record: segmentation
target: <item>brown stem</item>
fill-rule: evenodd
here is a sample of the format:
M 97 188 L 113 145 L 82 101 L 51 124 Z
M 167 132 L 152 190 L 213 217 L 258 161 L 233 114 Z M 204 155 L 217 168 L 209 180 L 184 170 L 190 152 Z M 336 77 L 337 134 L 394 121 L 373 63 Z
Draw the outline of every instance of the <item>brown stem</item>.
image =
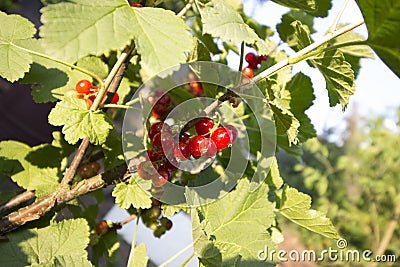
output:
M 40 200 L 20 209 L 17 211 L 12 213 L 0 220 L 0 236 L 8 232 L 12 231 L 25 224 L 31 221 L 38 219 L 43 216 L 53 208 L 67 202 L 80 196 L 104 187 L 108 185 L 124 182 L 130 177 L 130 173 L 128 172 L 125 163 L 102 174 L 97 175 L 88 179 L 83 180 L 70 188 L 61 187 L 56 191 L 46 196 Z
M 194 0 L 189 0 L 189 1 L 185 6 L 177 15 L 179 17 L 183 17 L 190 8 L 192 7 Z
M 386 249 L 390 242 L 392 238 L 394 232 L 398 224 L 398 220 L 400 219 L 400 203 L 399 201 L 395 207 L 392 218 L 388 224 L 386 228 L 386 230 L 380 243 L 377 250 L 376 249 L 375 255 L 382 255 L 385 253 Z
M 61 182 L 61 185 L 66 185 L 70 183 L 73 179 L 79 165 L 82 160 L 86 150 L 89 145 L 89 137 L 87 136 L 83 138 L 83 139 L 72 161 L 70 166 L 67 170 Z M 129 63 L 131 56 L 129 56 L 134 54 L 136 50 L 134 49 L 132 53 L 126 57 L 123 63 L 119 67 L 112 80 L 110 84 L 106 89 L 109 93 L 107 95 L 106 103 L 110 103 L 120 84 L 124 73 Z M 101 96 L 96 96 L 99 97 Z
M 136 214 L 133 214 L 131 215 L 120 222 L 115 223 L 116 226 L 117 224 L 120 229 L 123 225 L 124 225 L 130 222 L 138 217 Z
M 32 199 L 35 198 L 35 192 L 33 191 L 25 191 L 12 198 L 6 203 L 0 206 L 0 214 L 4 213 L 10 210 L 15 207 L 19 206 L 19 205 Z

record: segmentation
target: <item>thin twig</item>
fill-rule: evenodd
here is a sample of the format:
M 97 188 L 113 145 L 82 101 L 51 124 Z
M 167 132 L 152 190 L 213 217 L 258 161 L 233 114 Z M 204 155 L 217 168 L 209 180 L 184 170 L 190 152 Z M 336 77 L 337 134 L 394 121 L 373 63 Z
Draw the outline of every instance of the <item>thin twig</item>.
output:
M 0 236 L 8 232 L 12 231 L 25 224 L 31 221 L 38 219 L 43 216 L 53 208 L 67 202 L 80 196 L 104 187 L 108 185 L 125 182 L 130 175 L 127 171 L 127 165 L 124 163 L 105 173 L 97 175 L 88 179 L 83 180 L 75 185 L 70 189 L 68 189 L 61 187 L 56 191 L 44 197 L 40 200 L 20 209 L 17 211 L 12 213 L 0 220 Z
M 188 250 L 192 248 L 193 247 L 193 243 L 190 243 L 190 244 L 177 253 L 160 265 L 157 267 L 163 267 L 167 266 L 167 265 L 175 260 L 184 253 Z
M 398 220 L 400 219 L 400 202 L 398 202 L 395 207 L 393 213 L 392 217 L 390 221 L 386 227 L 386 230 L 380 243 L 377 250 L 376 249 L 375 255 L 383 255 L 385 252 L 393 236 L 395 230 L 398 224 Z M 374 266 L 378 266 L 376 265 L 371 265 Z
M 178 18 L 179 17 L 183 17 L 190 8 L 192 7 L 194 0 L 189 0 L 189 1 L 181 11 L 177 13 Z
M 126 224 L 130 222 L 138 217 L 136 214 L 133 214 L 123 220 L 114 224 L 118 225 L 120 227 L 121 227 Z
M 331 26 L 328 31 L 328 34 L 331 34 L 335 32 L 338 24 L 346 8 L 349 1 L 350 0 L 344 0 L 343 2 L 340 10 L 334 19 L 334 20 Z
M 195 255 L 194 250 L 191 255 L 184 261 L 180 267 L 185 267 L 190 261 L 194 256 Z
M 350 24 L 332 33 L 325 36 L 320 40 L 311 44 L 303 49 L 299 51 L 289 58 L 279 62 L 262 72 L 252 79 L 255 83 L 260 81 L 266 77 L 268 77 L 274 74 L 280 70 L 288 66 L 296 63 L 307 58 L 309 53 L 313 51 L 326 43 L 331 40 L 343 34 L 348 32 L 361 25 L 364 24 L 364 21 L 358 21 L 358 22 Z
M 0 206 L 0 214 L 4 213 L 12 209 L 13 208 L 18 206 L 23 203 L 33 199 L 34 197 L 35 199 L 35 192 L 33 191 L 25 191 L 12 198 L 6 203 Z
M 131 53 L 135 50 L 134 46 L 131 46 L 124 51 L 119 58 L 113 68 L 110 72 L 104 83 L 104 87 L 102 87 L 92 105 L 90 109 L 91 111 L 95 111 L 102 100 L 107 90 L 112 91 L 111 95 L 113 96 L 117 90 L 123 76 L 123 72 L 124 72 L 129 61 Z M 86 150 L 89 145 L 89 137 L 87 136 L 82 139 L 82 140 L 77 152 L 74 157 L 61 182 L 61 185 L 66 185 L 70 183 L 73 179 L 75 175 L 77 169 L 79 165 L 82 160 Z

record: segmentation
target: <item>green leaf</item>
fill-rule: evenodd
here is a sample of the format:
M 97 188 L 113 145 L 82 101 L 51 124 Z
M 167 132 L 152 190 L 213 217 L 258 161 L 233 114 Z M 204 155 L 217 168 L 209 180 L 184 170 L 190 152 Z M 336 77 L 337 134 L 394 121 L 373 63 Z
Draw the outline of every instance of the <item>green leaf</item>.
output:
M 196 37 L 195 41 L 195 45 L 191 52 L 189 53 L 188 62 L 201 61 L 211 61 L 211 57 L 210 52 L 204 44 L 202 44 Z
M 134 35 L 129 27 L 133 27 L 132 22 L 131 9 L 126 1 L 122 0 L 100 0 L 95 2 L 86 0 L 77 0 L 73 2 L 66 2 L 53 5 L 49 5 L 41 9 L 42 15 L 41 20 L 43 25 L 40 29 L 40 35 L 43 39 L 43 45 L 46 49 L 47 53 L 51 55 L 69 62 L 74 62 L 78 59 L 90 54 L 96 55 L 100 55 L 114 49 L 122 49 L 129 44 Z
M 232 263 L 236 262 L 238 266 L 266 266 L 264 262 L 260 262 L 257 257 L 257 252 L 265 246 L 272 248 L 276 247 L 267 231 L 274 221 L 274 204 L 268 201 L 268 185 L 264 183 L 256 190 L 250 194 L 249 189 L 250 183 L 245 177 L 238 182 L 235 190 L 230 192 L 223 198 L 210 204 L 197 208 L 201 215 L 200 221 L 201 227 L 207 235 L 208 240 L 211 240 L 222 256 L 223 263 L 228 266 L 233 266 Z M 204 250 L 204 248 L 196 246 L 204 242 L 195 244 L 195 250 Z M 210 254 L 215 255 L 215 253 Z
M 315 11 L 317 9 L 316 2 L 313 0 L 272 0 L 276 3 L 287 7 L 298 9 L 300 9 L 311 12 Z
M 272 185 L 276 188 L 278 189 L 282 187 L 283 183 L 283 179 L 280 174 L 279 169 L 278 163 L 276 157 L 273 157 L 273 160 L 270 169 L 270 171 L 266 180 L 267 183 Z
M 315 0 L 316 4 L 316 8 L 317 7 L 315 11 L 307 11 L 307 13 L 308 13 L 315 17 L 326 17 L 328 16 L 328 12 L 332 7 L 332 5 L 331 0 Z
M 311 61 L 320 71 L 324 77 L 326 82 L 326 89 L 327 87 L 330 102 L 330 106 L 334 106 L 339 103 L 341 104 L 343 112 L 345 110 L 349 102 L 349 97 L 355 93 L 354 73 L 350 64 L 346 61 L 342 52 L 338 50 L 333 50 L 327 51 L 317 56 Z
M 300 123 L 299 129 L 299 137 L 300 141 L 304 142 L 305 140 L 316 136 L 316 132 L 309 118 L 305 113 L 308 108 L 312 106 L 313 101 L 315 97 L 313 93 L 313 88 L 311 80 L 309 77 L 300 72 L 293 76 L 291 80 L 286 84 L 285 88 L 282 92 L 282 102 L 285 107 L 289 109 Z
M 196 3 L 200 12 L 203 24 L 203 34 L 208 33 L 215 37 L 221 38 L 223 41 L 238 44 L 242 42 L 255 45 L 259 54 L 268 54 L 269 50 L 265 43 L 257 35 L 252 28 L 249 27 L 243 20 L 239 13 L 231 6 L 223 1 L 212 0 L 203 5 L 200 1 L 196 1 Z
M 132 247 L 129 258 L 128 263 L 128 267 L 146 267 L 148 262 L 149 257 L 147 256 L 146 245 L 145 243 L 141 243 L 137 246 Z
M 25 49 L 30 47 L 33 41 L 32 39 L 36 31 L 34 25 L 28 20 L 18 15 L 8 15 L 5 13 L 0 11 L 0 23 L 1 27 L 0 36 L 0 76 L 11 82 L 13 82 L 23 77 L 25 73 L 29 71 L 30 66 L 33 60 L 31 54 L 27 51 Z
M 290 111 L 284 107 L 278 98 L 273 101 L 269 101 L 269 104 L 274 116 L 276 131 L 278 135 L 287 134 L 290 144 L 298 144 L 298 138 L 297 136 L 299 132 L 300 123 Z
M 11 175 L 11 179 L 24 189 L 31 190 L 36 190 L 36 194 L 39 198 L 42 196 L 52 192 L 58 187 L 61 174 L 59 171 L 62 158 L 59 148 L 46 144 L 37 146 L 32 148 L 22 143 L 15 141 L 4 141 L 0 143 L 0 157 L 12 162 L 15 165 L 17 160 L 20 163 L 15 166 L 12 166 L 11 171 L 9 164 L 3 165 L 0 166 L 0 172 L 7 175 L 7 174 Z
M 137 46 L 137 50 L 141 57 L 142 74 L 145 73 L 148 78 L 159 72 L 169 67 L 186 62 L 187 58 L 185 52 L 189 52 L 192 48 L 194 43 L 192 35 L 189 32 L 189 28 L 182 19 L 178 17 L 172 12 L 168 10 L 157 8 L 133 8 L 133 22 L 128 26 L 134 30 L 134 38 Z
M 304 38 L 309 38 L 308 36 L 312 29 L 313 21 L 312 21 L 306 25 L 303 25 L 302 22 L 299 22 L 299 17 L 295 18 L 291 11 L 288 13 L 283 15 L 280 23 L 276 27 L 280 38 L 296 51 L 300 50 L 311 43 L 310 39 L 307 44 L 307 40 L 301 44 L 299 39 L 300 37 Z M 296 31 L 296 27 L 302 27 L 302 29 Z M 306 34 L 306 36 L 300 36 L 300 34 Z M 298 20 L 299 24 L 296 23 Z
M 87 259 L 88 256 L 86 248 L 89 243 L 89 227 L 87 223 L 84 219 L 73 219 L 60 222 L 41 229 L 36 228 L 14 232 L 7 235 L 8 241 L 0 242 L 0 249 L 2 252 L 2 257 L 0 257 L 0 265 L 5 266 L 27 266 L 31 265 L 50 266 L 92 266 Z
M 400 34 L 400 2 L 393 0 L 384 0 L 380 1 L 370 0 L 363 0 L 365 1 L 356 0 L 357 3 L 361 10 L 368 30 L 368 38 L 367 42 L 374 50 L 386 65 L 400 78 L 400 41 L 398 37 Z
M 356 57 L 365 58 L 374 58 L 374 55 L 371 50 L 367 45 L 353 45 L 349 46 L 341 47 L 340 49 L 344 54 L 348 54 Z M 356 33 L 352 31 L 350 31 L 333 39 L 333 44 L 335 45 L 342 44 L 350 42 L 363 41 L 365 41 L 365 38 L 359 34 Z M 338 28 L 345 26 L 346 25 L 341 25 Z
M 151 188 L 151 181 L 147 181 L 142 179 L 137 175 L 132 175 L 132 176 L 128 184 L 121 183 L 116 186 L 111 194 L 116 198 L 116 202 L 120 208 L 124 209 L 128 209 L 131 205 L 136 208 L 146 209 L 151 207 L 151 195 L 147 190 Z
M 186 58 L 185 53 L 191 49 L 193 42 L 188 26 L 172 12 L 164 9 L 156 8 L 131 8 L 125 0 L 100 0 L 95 2 L 87 0 L 75 0 L 77 1 L 48 5 L 42 9 L 42 20 L 44 24 L 41 28 L 41 35 L 46 49 L 50 54 L 67 61 L 74 62 L 78 59 L 90 54 L 97 56 L 112 50 L 121 50 L 134 40 L 139 54 L 142 56 L 142 70 L 147 76 L 151 76 L 171 66 L 185 62 Z
M 199 216 L 196 209 L 191 210 L 192 225 L 193 245 L 195 254 L 199 259 L 200 262 L 206 266 L 220 266 L 222 263 L 222 256 L 217 247 L 216 248 L 212 241 L 208 240 L 207 235 L 201 227 Z
M 186 207 L 170 205 L 163 203 L 162 206 L 163 215 L 166 217 L 168 217 L 172 216 L 177 213 L 182 211 L 185 212 L 189 212 L 190 210 L 190 208 Z
M 100 145 L 104 143 L 108 137 L 109 131 L 113 128 L 112 124 L 107 117 L 104 112 L 98 110 L 93 112 L 87 110 L 86 104 L 83 100 L 72 97 L 67 97 L 62 101 L 58 102 L 54 108 L 51 111 L 48 118 L 49 119 L 49 123 L 55 126 L 63 126 L 62 132 L 65 134 L 65 140 L 74 145 L 78 140 L 87 136 L 89 137 L 91 144 Z
M 343 53 L 338 49 L 330 50 L 319 54 L 312 59 L 309 60 L 311 64 L 317 67 L 325 78 L 327 88 L 330 102 L 330 106 L 334 106 L 339 103 L 341 104 L 343 112 L 346 108 L 350 97 L 355 92 L 354 73 L 350 64 L 345 59 Z M 298 21 L 295 21 L 291 24 L 295 31 L 295 35 L 298 41 L 294 49 L 298 51 L 311 44 L 311 39 L 307 28 Z
M 103 255 L 105 256 L 107 262 L 107 266 L 115 266 L 117 253 L 120 246 L 120 242 L 118 239 L 118 235 L 115 231 L 111 231 L 106 234 L 100 237 L 97 244 L 92 248 L 93 250 L 93 257 L 98 259 L 99 258 Z M 97 216 L 95 216 L 91 218 L 95 218 Z
M 339 238 L 338 234 L 331 222 L 328 218 L 326 218 L 325 214 L 315 210 L 310 209 L 311 205 L 311 197 L 303 193 L 297 191 L 295 188 L 285 187 L 283 191 L 280 205 L 279 209 L 279 213 L 293 222 L 309 230 L 317 233 L 329 238 Z

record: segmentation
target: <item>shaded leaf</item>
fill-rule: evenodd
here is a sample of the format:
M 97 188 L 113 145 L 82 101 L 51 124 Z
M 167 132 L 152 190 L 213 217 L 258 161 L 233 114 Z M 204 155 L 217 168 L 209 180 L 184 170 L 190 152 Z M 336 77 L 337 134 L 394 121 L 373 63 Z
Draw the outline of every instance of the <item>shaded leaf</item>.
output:
M 356 1 L 361 10 L 368 30 L 368 38 L 367 42 L 374 50 L 386 65 L 400 78 L 400 40 L 398 37 L 400 34 L 400 2 L 393 0 L 381 0 L 383 1 L 367 0 L 363 1 L 357 0 Z
M 89 227 L 87 223 L 84 219 L 74 219 L 72 220 L 65 220 L 59 223 L 53 224 L 44 228 L 36 228 L 18 231 L 7 234 L 8 241 L 4 242 L 0 242 L 0 248 L 2 252 L 2 257 L 0 257 L 0 265 L 5 266 L 25 266 L 29 265 L 38 266 L 91 266 L 90 262 L 87 260 L 88 254 L 85 249 L 89 243 Z
M 271 0 L 278 4 L 292 8 L 305 10 L 306 11 L 312 12 L 316 10 L 317 9 L 316 2 L 313 0 Z
M 60 153 L 60 149 L 47 144 L 37 146 L 32 148 L 22 143 L 15 141 L 4 141 L 0 143 L 0 157 L 12 163 L 12 167 L 8 164 L 4 165 L 0 165 L 0 172 L 11 176 L 11 179 L 24 189 L 31 190 L 35 190 L 38 197 L 45 195 L 54 191 L 58 187 L 61 174 L 59 172 L 62 157 Z

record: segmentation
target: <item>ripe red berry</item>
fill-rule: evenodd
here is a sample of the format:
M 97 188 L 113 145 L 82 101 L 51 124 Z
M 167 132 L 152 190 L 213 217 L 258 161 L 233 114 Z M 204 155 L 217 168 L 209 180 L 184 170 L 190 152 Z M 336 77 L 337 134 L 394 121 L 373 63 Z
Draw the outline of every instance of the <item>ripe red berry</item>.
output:
M 260 55 L 262 56 L 258 56 L 257 61 L 258 64 L 261 64 L 263 62 L 261 61 L 265 61 L 269 58 L 268 57 L 267 55 Z
M 257 55 L 256 55 L 253 53 L 248 53 L 245 55 L 245 59 L 247 63 L 248 61 L 249 67 L 251 67 L 253 69 L 257 69 L 258 59 Z
M 246 76 L 251 79 L 253 78 L 253 69 L 249 66 L 245 68 L 242 70 L 242 73 Z
M 103 235 L 107 233 L 108 232 L 108 228 L 109 228 L 106 221 L 100 221 L 100 222 L 96 224 L 96 231 L 98 235 Z
M 185 133 L 181 134 L 180 138 L 180 142 L 185 143 L 187 143 L 188 144 L 190 140 L 190 135 L 188 133 Z
M 165 168 L 165 166 L 161 166 L 158 170 L 158 175 L 155 175 L 152 179 L 153 185 L 156 187 L 161 187 L 170 180 L 172 175 L 171 171 Z
M 152 149 L 147 151 L 147 155 L 150 161 L 153 162 L 154 162 L 164 159 L 165 156 L 161 150 L 158 150 Z
M 153 178 L 153 177 L 157 177 L 157 171 L 153 165 L 150 161 L 142 161 L 144 162 L 140 162 L 137 167 L 137 172 L 140 177 L 146 180 L 149 180 Z
M 211 136 L 211 140 L 214 142 L 218 150 L 220 150 L 224 149 L 230 144 L 231 140 L 229 133 L 227 129 L 223 127 L 219 127 L 213 132 Z
M 78 93 L 89 94 L 91 90 L 92 86 L 92 83 L 90 81 L 86 80 L 80 80 L 76 85 L 76 87 L 75 88 Z
M 212 140 L 211 138 L 206 138 L 203 142 L 203 144 L 202 144 L 205 148 L 203 154 L 203 156 L 208 157 L 214 157 L 217 153 L 217 148 L 215 144 Z
M 163 151 L 164 155 L 167 155 L 174 151 L 174 141 L 172 135 L 168 132 L 159 132 L 153 137 L 152 142 L 153 147 L 157 147 L 161 149 Z
M 201 96 L 199 95 L 203 94 L 203 89 L 201 83 L 197 82 L 199 81 L 193 80 L 190 83 L 190 87 L 193 92 L 194 95 L 197 96 Z
M 171 173 L 177 169 L 178 169 L 179 163 L 175 157 L 174 155 L 171 155 L 166 161 L 164 165 L 166 169 L 170 171 Z
M 203 146 L 202 142 L 206 139 L 205 137 L 200 135 L 201 136 L 195 136 L 190 140 L 189 145 L 190 152 L 192 156 L 196 158 L 197 157 L 201 157 L 202 155 L 202 150 L 205 149 L 201 146 Z
M 119 96 L 118 93 L 115 93 L 111 101 L 111 104 L 117 104 L 119 100 Z
M 209 136 L 210 131 L 213 127 L 214 125 L 214 121 L 208 118 L 201 118 L 195 125 L 195 129 L 198 135 L 202 135 Z
M 154 139 L 152 138 L 158 133 L 163 132 L 167 132 L 171 134 L 172 134 L 172 131 L 169 125 L 163 122 L 158 122 L 151 125 L 148 131 L 148 135 L 150 139 Z
M 175 145 L 174 151 L 174 155 L 175 157 L 178 161 L 183 161 L 187 160 L 190 156 L 190 152 L 189 143 L 184 143 L 182 141 Z
M 153 106 L 152 111 L 152 113 L 155 118 L 158 118 L 166 114 L 168 111 L 167 107 L 163 104 L 157 103 Z
M 238 135 L 238 131 L 237 130 L 234 126 L 230 125 L 224 125 L 225 129 L 227 129 L 230 137 L 230 143 L 234 143 L 236 140 Z
M 132 2 L 131 4 L 130 2 L 130 6 L 133 7 L 139 8 L 144 7 L 139 3 Z

